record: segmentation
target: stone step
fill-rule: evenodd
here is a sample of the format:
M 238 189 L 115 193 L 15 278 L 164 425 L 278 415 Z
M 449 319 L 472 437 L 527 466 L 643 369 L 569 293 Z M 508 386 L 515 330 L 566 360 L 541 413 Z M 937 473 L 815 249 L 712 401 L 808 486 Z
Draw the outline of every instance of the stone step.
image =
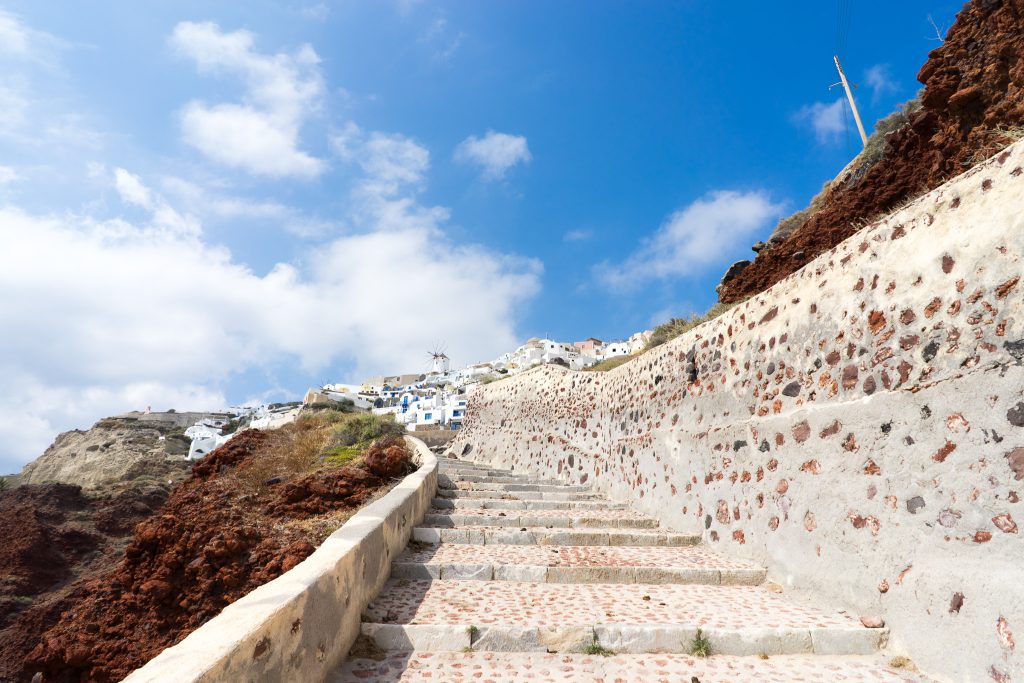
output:
M 392 578 L 364 613 L 362 632 L 383 650 L 435 650 L 460 651 L 466 648 L 511 652 L 583 652 L 595 645 L 620 653 L 689 653 L 698 628 L 702 629 L 712 651 L 722 655 L 839 654 L 871 654 L 885 644 L 885 629 L 868 629 L 850 617 L 788 603 L 760 587 L 664 584 L 565 584 L 481 581 L 416 581 Z
M 444 510 L 461 510 L 472 509 L 495 510 L 623 510 L 628 508 L 625 504 L 602 501 L 531 501 L 500 499 L 452 499 L 441 497 L 437 497 L 432 500 L 432 505 L 435 509 Z
M 512 510 L 505 512 L 498 510 L 464 509 L 457 512 L 438 510 L 432 510 L 424 516 L 423 525 L 428 526 L 452 528 L 462 526 L 517 527 L 519 528 L 540 527 L 581 528 L 599 527 L 645 529 L 659 528 L 657 520 L 640 516 L 631 510 L 605 510 L 583 511 L 543 510 L 520 511 Z
M 445 543 L 487 545 L 497 544 L 512 545 L 579 546 L 616 546 L 639 547 L 662 546 L 674 547 L 698 545 L 701 541 L 701 536 L 656 530 L 625 530 L 614 528 L 512 528 L 473 526 L 457 528 L 446 528 L 419 526 L 412 530 L 412 541 L 431 544 Z
M 472 474 L 476 473 L 502 475 L 507 476 L 521 473 L 511 470 L 492 468 L 483 465 L 463 464 L 452 464 L 441 462 L 438 470 L 446 472 L 462 472 Z
M 446 479 L 462 483 L 482 484 L 486 483 L 493 484 L 513 484 L 540 485 L 561 486 L 560 482 L 553 480 L 521 475 L 508 476 L 476 475 L 459 474 L 454 476 L 446 474 L 440 474 L 438 478 L 439 482 Z
M 507 500 L 538 501 L 602 501 L 606 500 L 599 494 L 589 493 L 538 492 L 528 491 L 515 492 L 501 491 L 480 491 L 439 488 L 435 495 L 440 498 L 451 499 Z
M 393 562 L 391 578 L 420 579 L 520 581 L 558 583 L 696 583 L 712 585 L 758 585 L 765 580 L 765 569 L 748 563 L 723 559 L 703 547 L 611 547 L 577 546 L 544 547 L 540 546 L 443 544 L 439 545 L 411 547 Z
M 551 492 L 570 493 L 587 492 L 591 490 L 588 486 L 570 485 L 535 484 L 515 484 L 475 482 L 454 482 L 447 486 L 441 486 L 439 479 L 439 486 L 446 488 L 471 491 L 493 491 L 516 492 L 528 491 L 537 492 Z
M 528 680 L 534 683 L 599 683 L 671 682 L 690 683 L 694 680 L 704 683 L 831 683 L 838 680 L 847 683 L 931 683 L 931 679 L 904 669 L 894 669 L 889 664 L 890 658 L 882 655 L 836 656 L 783 655 L 766 658 L 725 656 L 701 658 L 678 654 L 607 655 L 487 652 L 405 652 L 379 653 L 380 659 L 361 658 L 350 661 L 337 669 L 326 683 L 426 683 L 482 681 L 500 683 Z
M 502 484 L 522 486 L 561 486 L 560 482 L 534 477 L 517 476 L 509 477 L 500 477 L 485 475 L 472 475 L 464 474 L 452 475 L 443 473 L 437 475 L 437 485 L 447 488 L 454 488 L 463 484 L 477 485 L 490 484 Z

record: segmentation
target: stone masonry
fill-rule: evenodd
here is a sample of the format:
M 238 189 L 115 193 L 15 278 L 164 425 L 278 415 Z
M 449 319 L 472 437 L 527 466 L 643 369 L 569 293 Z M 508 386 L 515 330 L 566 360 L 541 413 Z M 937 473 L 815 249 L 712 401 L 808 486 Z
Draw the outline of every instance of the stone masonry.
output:
M 362 637 L 345 665 L 329 680 L 342 681 L 693 681 L 716 683 L 727 681 L 886 681 L 907 683 L 926 680 L 906 668 L 891 668 L 891 657 L 879 651 L 886 638 L 885 628 L 867 628 L 850 614 L 813 608 L 785 598 L 777 586 L 765 586 L 765 569 L 750 562 L 724 559 L 700 544 L 699 536 L 669 532 L 652 519 L 601 498 L 584 486 L 558 484 L 454 460 L 441 460 L 438 495 L 408 550 L 394 561 L 390 581 L 363 614 Z M 699 627 L 711 645 L 712 657 L 703 659 L 690 654 Z
M 472 399 L 466 424 L 450 451 L 476 462 L 592 488 L 680 533 L 697 534 L 721 557 L 756 562 L 788 590 L 809 591 L 821 604 L 844 605 L 852 614 L 881 616 L 889 628 L 889 647 L 949 681 L 1024 681 L 1024 658 L 1015 646 L 1024 625 L 1024 549 L 1019 528 L 1024 512 L 1024 145 L 1019 143 L 854 235 L 785 280 L 712 321 L 608 373 L 579 373 L 548 366 L 482 387 Z

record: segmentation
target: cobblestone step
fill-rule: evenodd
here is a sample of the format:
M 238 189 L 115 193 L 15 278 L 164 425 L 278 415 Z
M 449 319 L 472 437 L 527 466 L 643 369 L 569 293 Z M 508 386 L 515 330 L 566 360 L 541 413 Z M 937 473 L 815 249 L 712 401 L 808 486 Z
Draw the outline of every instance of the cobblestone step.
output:
M 525 581 L 553 583 L 682 583 L 718 585 L 758 585 L 765 580 L 765 569 L 747 563 L 726 560 L 702 547 L 612 547 L 578 546 L 544 547 L 538 546 L 443 544 L 436 546 L 419 546 L 409 549 L 396 559 L 392 566 L 392 578 L 419 579 Z
M 455 499 L 506 500 L 522 500 L 526 501 L 535 500 L 568 501 L 580 500 L 601 501 L 606 500 L 600 494 L 589 492 L 566 493 L 561 491 L 545 492 L 522 491 L 518 492 L 468 490 L 439 488 L 436 494 L 438 498 Z
M 850 616 L 796 605 L 764 588 L 765 568 L 720 557 L 700 544 L 701 536 L 658 529 L 658 522 L 606 500 L 586 486 L 570 486 L 466 462 L 442 459 L 438 493 L 421 525 L 413 529 L 410 547 L 392 562 L 391 578 L 363 615 L 362 635 L 350 661 L 334 673 L 333 683 L 348 681 L 588 681 L 596 683 L 765 681 L 769 683 L 852 681 L 923 683 L 926 678 L 889 667 L 879 651 L 888 638 L 886 629 L 867 629 Z M 704 660 L 689 656 L 700 628 L 714 655 Z
M 383 649 L 460 651 L 470 646 L 477 650 L 524 652 L 581 652 L 595 646 L 621 653 L 688 653 L 699 627 L 717 654 L 745 656 L 791 654 L 868 654 L 877 651 L 886 637 L 885 629 L 868 629 L 847 615 L 827 613 L 787 602 L 759 587 L 664 584 L 563 584 L 481 581 L 421 581 L 392 579 L 365 611 L 362 633 Z
M 555 485 L 562 485 L 558 481 L 525 475 L 503 475 L 484 474 L 480 475 L 460 475 L 460 480 L 475 483 L 525 483 Z
M 679 654 L 609 655 L 485 652 L 394 652 L 377 659 L 357 659 L 349 662 L 327 683 L 351 683 L 371 681 L 378 683 L 414 683 L 467 682 L 509 683 L 526 680 L 536 683 L 622 683 L 655 682 L 690 683 L 695 679 L 702 683 L 834 683 L 930 683 L 928 679 L 919 674 L 891 667 L 888 658 L 881 655 L 865 656 L 817 656 L 797 655 L 775 656 L 769 658 L 722 656 L 699 658 Z
M 448 488 L 469 491 L 496 491 L 519 492 L 523 491 L 572 493 L 587 492 L 591 490 L 588 486 L 547 484 L 525 484 L 457 481 L 448 486 L 438 484 L 443 488 Z
M 431 500 L 434 508 L 444 510 L 462 510 L 471 509 L 494 510 L 623 510 L 628 508 L 625 504 L 591 500 L 587 501 L 543 501 L 496 499 L 453 499 L 438 497 Z
M 648 530 L 625 530 L 613 528 L 518 528 L 486 527 L 473 525 L 455 528 L 448 528 L 421 526 L 413 528 L 412 541 L 431 544 L 444 543 L 479 544 L 485 545 L 496 544 L 520 545 L 625 546 L 645 547 L 650 546 L 691 546 L 701 543 L 701 537 L 697 535 Z
M 651 529 L 659 527 L 657 520 L 643 517 L 630 510 L 604 510 L 582 511 L 544 510 L 518 511 L 512 510 L 506 512 L 499 510 L 466 509 L 455 512 L 433 509 L 425 515 L 423 525 L 438 527 L 481 526 L 526 528 L 531 527 L 587 528 L 592 527 Z

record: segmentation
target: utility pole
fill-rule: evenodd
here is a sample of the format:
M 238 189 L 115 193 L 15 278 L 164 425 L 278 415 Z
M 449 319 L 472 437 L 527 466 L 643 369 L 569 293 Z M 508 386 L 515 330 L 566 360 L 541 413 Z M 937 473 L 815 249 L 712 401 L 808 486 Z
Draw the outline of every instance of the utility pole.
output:
M 863 145 L 866 147 L 867 143 L 867 137 L 850 87 L 847 80 L 840 63 L 838 56 L 836 54 L 834 61 L 841 79 L 840 83 L 834 84 L 830 87 L 841 84 L 844 88 L 853 112 L 853 115 L 856 122 Z

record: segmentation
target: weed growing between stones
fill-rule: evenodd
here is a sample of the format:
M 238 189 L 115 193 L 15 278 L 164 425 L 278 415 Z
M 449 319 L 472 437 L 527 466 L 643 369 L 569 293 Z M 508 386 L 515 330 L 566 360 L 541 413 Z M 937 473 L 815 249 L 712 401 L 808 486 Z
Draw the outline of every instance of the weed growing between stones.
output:
M 602 646 L 599 641 L 597 634 L 596 629 L 592 631 L 592 641 L 584 650 L 585 654 L 604 657 L 613 656 L 615 652 Z
M 709 640 L 704 635 L 701 629 L 698 628 L 695 636 L 690 645 L 690 653 L 692 656 L 704 658 L 711 655 L 711 645 Z

